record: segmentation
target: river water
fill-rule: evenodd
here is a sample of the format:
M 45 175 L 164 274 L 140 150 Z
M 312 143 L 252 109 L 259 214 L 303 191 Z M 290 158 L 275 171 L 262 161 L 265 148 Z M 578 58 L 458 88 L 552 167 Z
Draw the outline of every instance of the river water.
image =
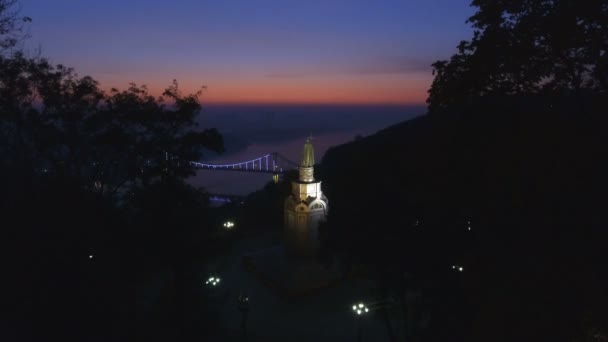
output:
M 316 160 L 320 162 L 324 154 L 330 147 L 351 141 L 358 136 L 367 136 L 389 126 L 412 118 L 425 112 L 425 106 L 386 106 L 302 105 L 298 106 L 292 105 L 238 105 L 224 106 L 216 105 L 205 107 L 199 121 L 202 128 L 216 127 L 224 138 L 225 152 L 219 155 L 211 152 L 204 155 L 202 162 L 213 163 L 234 163 L 253 159 L 271 153 L 276 152 L 295 162 L 299 162 L 302 148 L 306 138 L 312 134 Z M 210 193 L 222 194 L 245 195 L 261 188 L 272 179 L 270 174 L 200 170 L 190 181 L 192 185 L 204 187 Z

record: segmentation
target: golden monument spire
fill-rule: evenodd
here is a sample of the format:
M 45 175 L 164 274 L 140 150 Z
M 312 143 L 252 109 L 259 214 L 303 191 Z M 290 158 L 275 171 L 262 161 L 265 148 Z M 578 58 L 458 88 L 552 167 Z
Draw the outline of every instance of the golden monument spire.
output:
M 314 153 L 314 149 L 312 143 L 312 135 L 307 138 L 303 149 L 301 167 L 313 167 L 315 163 Z

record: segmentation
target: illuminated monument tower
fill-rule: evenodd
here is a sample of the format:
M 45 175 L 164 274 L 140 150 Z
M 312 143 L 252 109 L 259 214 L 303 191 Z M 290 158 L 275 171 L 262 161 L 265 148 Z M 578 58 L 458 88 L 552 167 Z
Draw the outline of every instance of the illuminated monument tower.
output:
M 288 255 L 299 257 L 309 257 L 313 256 L 318 252 L 319 242 L 318 226 L 321 220 L 325 220 L 328 210 L 328 202 L 321 189 L 321 182 L 314 179 L 314 150 L 311 142 L 311 138 L 308 138 L 304 146 L 301 164 L 299 168 L 299 179 L 292 182 L 292 192 L 285 202 L 284 209 L 285 237 Z
M 317 254 L 319 247 L 319 237 L 318 226 L 321 221 L 325 220 L 328 210 L 327 198 L 323 194 L 321 188 L 321 182 L 314 179 L 314 152 L 310 137 L 304 146 L 301 164 L 299 168 L 299 178 L 292 182 L 292 190 L 290 195 L 284 202 L 284 226 L 285 242 L 280 244 L 243 256 L 243 263 L 247 270 L 251 270 L 254 275 L 262 279 L 265 284 L 269 284 L 273 290 L 277 290 L 287 297 L 307 295 L 331 285 L 339 281 L 344 277 L 338 264 L 334 263 L 321 262 L 313 257 Z

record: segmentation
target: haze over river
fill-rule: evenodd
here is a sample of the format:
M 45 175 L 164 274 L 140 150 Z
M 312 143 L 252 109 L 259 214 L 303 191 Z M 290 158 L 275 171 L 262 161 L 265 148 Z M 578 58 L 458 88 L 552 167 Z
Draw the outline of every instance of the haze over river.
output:
M 367 136 L 389 126 L 422 114 L 427 110 L 424 106 L 378 106 L 316 105 L 212 105 L 204 106 L 200 119 L 201 128 L 216 127 L 224 138 L 225 152 L 221 154 L 209 153 L 203 156 L 203 162 L 212 163 L 234 163 L 253 159 L 271 153 L 276 152 L 293 161 L 299 163 L 301 150 L 306 138 L 312 134 L 315 154 L 317 164 L 329 148 L 352 140 L 359 136 Z M 271 175 L 254 173 L 200 170 L 191 180 L 192 185 L 204 187 L 209 193 L 244 195 L 262 188 L 267 182 L 271 181 Z

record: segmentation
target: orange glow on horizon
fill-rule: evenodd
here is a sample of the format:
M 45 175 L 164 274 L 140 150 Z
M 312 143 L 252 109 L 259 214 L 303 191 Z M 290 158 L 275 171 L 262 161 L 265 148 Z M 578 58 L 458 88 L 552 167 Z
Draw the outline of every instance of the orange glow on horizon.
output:
M 200 102 L 204 104 L 316 104 L 330 105 L 335 104 L 370 105 L 415 105 L 424 104 L 427 97 L 427 90 L 430 85 L 431 78 L 426 74 L 414 74 L 412 75 L 381 75 L 351 76 L 283 78 L 279 77 L 223 78 L 211 78 L 206 81 L 195 80 L 190 77 L 178 78 L 180 90 L 185 94 L 193 93 L 200 89 L 203 84 L 207 86 L 200 98 Z M 162 80 L 149 80 L 141 84 L 148 84 L 149 93 L 159 96 L 170 82 Z M 119 89 L 126 89 L 117 84 L 117 79 L 102 79 L 100 79 L 103 89 L 111 89 L 103 84 L 110 84 Z

